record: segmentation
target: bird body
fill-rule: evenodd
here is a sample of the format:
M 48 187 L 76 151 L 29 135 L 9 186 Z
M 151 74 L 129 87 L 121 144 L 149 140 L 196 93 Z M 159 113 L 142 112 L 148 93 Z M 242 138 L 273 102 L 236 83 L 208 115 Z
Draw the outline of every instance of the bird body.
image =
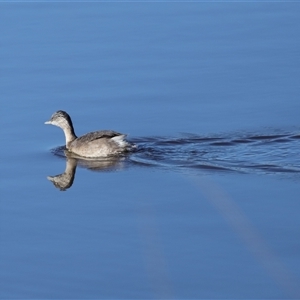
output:
M 69 115 L 64 111 L 59 110 L 52 115 L 50 120 L 44 123 L 47 124 L 51 124 L 60 127 L 64 131 L 66 142 L 66 146 L 67 150 L 80 156 L 90 158 L 105 157 L 113 155 L 119 155 L 123 153 L 127 152 L 131 150 L 133 146 L 125 140 L 126 135 L 110 130 L 106 130 L 91 132 L 84 135 L 78 138 L 75 133 L 72 121 Z

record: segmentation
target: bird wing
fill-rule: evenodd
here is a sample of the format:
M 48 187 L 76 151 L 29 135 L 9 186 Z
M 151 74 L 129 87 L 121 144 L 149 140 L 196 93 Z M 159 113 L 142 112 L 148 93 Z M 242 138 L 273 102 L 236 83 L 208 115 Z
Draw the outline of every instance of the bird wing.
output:
M 99 139 L 103 138 L 107 138 L 109 139 L 118 136 L 125 136 L 125 135 L 114 131 L 108 130 L 103 130 L 101 131 L 97 131 L 88 133 L 78 138 L 77 141 L 84 142 L 90 142 Z

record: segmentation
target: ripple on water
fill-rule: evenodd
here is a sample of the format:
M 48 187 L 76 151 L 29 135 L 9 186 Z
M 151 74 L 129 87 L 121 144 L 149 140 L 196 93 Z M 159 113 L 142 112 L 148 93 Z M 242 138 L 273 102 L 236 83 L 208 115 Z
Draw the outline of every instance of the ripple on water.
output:
M 173 138 L 159 137 L 134 140 L 139 146 L 139 151 L 132 156 L 131 160 L 135 162 L 142 161 L 150 165 L 163 165 L 172 168 L 176 167 L 181 168 L 196 169 L 204 171 L 219 172 L 240 172 L 265 173 L 276 174 L 274 173 L 300 174 L 300 161 L 298 148 L 300 150 L 300 135 L 293 133 L 285 133 L 283 134 L 250 134 L 239 136 L 238 134 L 226 136 L 220 136 L 216 137 L 189 135 Z
M 137 145 L 137 149 L 129 156 L 124 157 L 122 161 L 123 167 L 127 164 L 127 167 L 134 166 L 155 167 L 166 168 L 174 170 L 180 170 L 184 169 L 197 170 L 204 172 L 232 172 L 282 174 L 300 174 L 300 160 L 298 148 L 300 150 L 300 135 L 293 133 L 287 133 L 283 134 L 246 134 L 241 135 L 237 134 L 225 136 L 199 136 L 192 134 L 186 134 L 179 137 L 141 137 L 130 140 Z M 56 156 L 65 157 L 65 147 L 59 147 L 52 150 Z M 92 169 L 91 165 L 96 165 L 93 163 L 86 163 L 84 159 L 79 159 L 79 165 Z

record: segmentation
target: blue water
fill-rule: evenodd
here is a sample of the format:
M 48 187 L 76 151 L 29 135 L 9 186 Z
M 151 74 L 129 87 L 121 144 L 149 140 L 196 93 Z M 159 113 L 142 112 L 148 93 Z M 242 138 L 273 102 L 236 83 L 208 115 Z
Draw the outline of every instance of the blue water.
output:
M 195 298 L 226 299 L 300 298 L 300 220 L 299 215 L 300 135 L 299 112 L 300 39 L 299 3 L 293 2 L 226 2 L 172 3 L 38 2 L 1 2 L 0 7 L 1 48 L 1 146 L 0 259 L 0 299 L 130 299 Z M 100 129 L 110 129 L 129 134 L 127 138 L 138 146 L 130 155 L 112 160 L 88 161 L 65 156 L 63 149 L 64 137 L 60 129 L 42 124 L 58 109 L 66 110 L 72 117 L 77 135 Z

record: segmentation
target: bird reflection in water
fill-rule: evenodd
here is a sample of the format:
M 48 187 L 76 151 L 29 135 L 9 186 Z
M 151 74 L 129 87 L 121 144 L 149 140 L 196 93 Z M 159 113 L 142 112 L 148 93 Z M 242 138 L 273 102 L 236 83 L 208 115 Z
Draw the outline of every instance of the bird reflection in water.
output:
M 124 163 L 126 158 L 125 156 L 117 157 L 110 157 L 98 159 L 86 159 L 75 155 L 71 153 L 64 149 L 64 155 L 66 158 L 66 167 L 64 173 L 53 176 L 47 176 L 47 179 L 53 183 L 55 187 L 62 191 L 65 191 L 70 188 L 73 184 L 75 176 L 77 166 L 89 169 L 93 171 L 110 171 L 119 170 L 124 168 Z

